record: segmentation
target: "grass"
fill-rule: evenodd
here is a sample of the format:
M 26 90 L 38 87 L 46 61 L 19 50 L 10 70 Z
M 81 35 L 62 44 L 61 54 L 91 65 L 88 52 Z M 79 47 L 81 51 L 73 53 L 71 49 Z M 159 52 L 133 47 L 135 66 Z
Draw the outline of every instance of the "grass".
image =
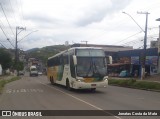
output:
M 141 89 L 152 90 L 156 90 L 160 91 L 160 83 L 156 82 L 142 81 L 138 81 L 134 79 L 125 79 L 127 80 L 123 79 L 109 79 L 109 85 L 116 85 L 124 87 L 127 87 Z
M 4 87 L 6 84 L 16 80 L 19 80 L 21 78 L 19 77 L 13 77 L 10 79 L 1 79 L 0 82 L 0 92 L 1 94 Z

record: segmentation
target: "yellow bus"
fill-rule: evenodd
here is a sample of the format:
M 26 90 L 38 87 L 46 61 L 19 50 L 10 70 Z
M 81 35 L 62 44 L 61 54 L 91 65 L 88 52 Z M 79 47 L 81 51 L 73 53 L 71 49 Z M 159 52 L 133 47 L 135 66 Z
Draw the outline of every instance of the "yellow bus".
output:
M 76 48 L 71 48 L 67 50 L 57 54 L 53 56 L 48 58 L 47 65 L 47 76 L 51 83 L 52 84 L 58 84 L 66 86 L 66 87 L 68 90 L 75 89 L 90 89 L 94 91 L 97 88 L 107 87 L 108 83 L 107 77 L 108 79 L 107 72 L 107 56 L 106 58 L 105 53 L 102 48 L 88 47 L 74 47 Z

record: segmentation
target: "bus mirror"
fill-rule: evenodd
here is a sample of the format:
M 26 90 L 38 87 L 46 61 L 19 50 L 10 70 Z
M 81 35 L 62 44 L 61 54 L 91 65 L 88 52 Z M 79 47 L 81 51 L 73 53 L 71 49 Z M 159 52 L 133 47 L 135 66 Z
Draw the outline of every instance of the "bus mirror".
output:
M 73 56 L 73 61 L 74 65 L 77 65 L 77 58 L 74 54 Z
M 106 56 L 107 65 L 108 64 L 112 64 L 113 60 L 112 62 L 112 56 Z
M 109 64 L 112 64 L 113 60 L 112 62 L 112 56 L 109 56 L 108 60 L 109 58 Z

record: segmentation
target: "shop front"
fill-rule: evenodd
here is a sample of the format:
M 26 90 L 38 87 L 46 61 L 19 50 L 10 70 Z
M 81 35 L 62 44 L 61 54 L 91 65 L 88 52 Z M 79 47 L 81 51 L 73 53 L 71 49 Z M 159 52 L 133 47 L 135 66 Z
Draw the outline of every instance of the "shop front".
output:
M 158 73 L 157 68 L 158 70 L 158 56 L 146 56 L 145 67 L 146 76 L 153 75 Z M 141 65 L 142 67 L 141 62 L 139 56 L 132 56 L 131 59 L 132 69 L 131 67 L 132 70 L 131 71 L 133 75 L 134 76 L 135 76 L 139 77 L 141 74 Z

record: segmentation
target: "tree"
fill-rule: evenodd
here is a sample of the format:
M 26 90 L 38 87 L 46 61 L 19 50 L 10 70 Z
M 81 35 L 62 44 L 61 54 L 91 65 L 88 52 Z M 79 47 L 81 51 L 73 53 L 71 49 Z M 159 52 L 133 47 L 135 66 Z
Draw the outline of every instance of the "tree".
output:
M 2 48 L 0 48 L 0 64 L 1 64 L 3 69 L 5 70 L 11 67 L 12 63 L 12 59 L 11 55 L 6 49 Z
M 13 68 L 17 70 L 18 71 L 19 71 L 24 69 L 24 66 L 23 62 L 19 61 L 18 61 L 16 65 L 14 60 L 13 62 Z

